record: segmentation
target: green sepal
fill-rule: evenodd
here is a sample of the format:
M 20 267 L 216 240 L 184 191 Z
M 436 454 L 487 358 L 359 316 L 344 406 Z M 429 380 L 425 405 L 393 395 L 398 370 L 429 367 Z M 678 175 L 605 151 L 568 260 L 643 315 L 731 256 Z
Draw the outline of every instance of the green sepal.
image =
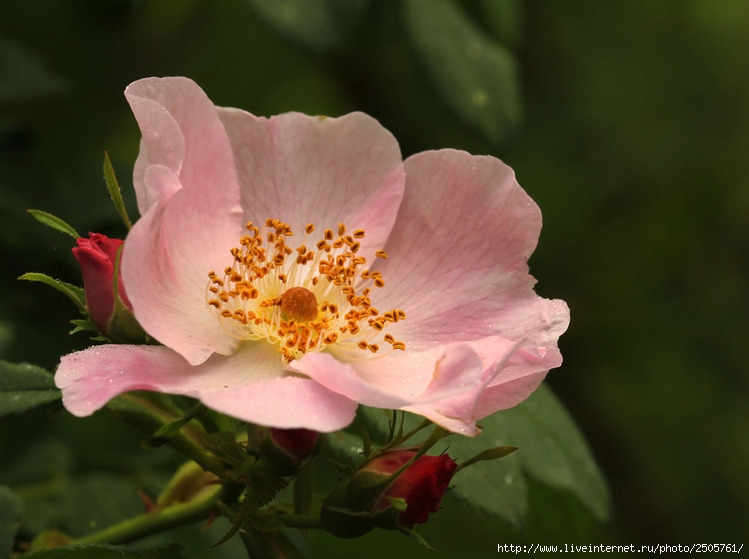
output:
M 21 280 L 41 282 L 46 284 L 61 292 L 71 299 L 78 309 L 81 314 L 88 316 L 85 304 L 85 294 L 83 289 L 77 286 L 56 279 L 41 273 L 30 272 L 22 275 L 17 279 Z
M 53 229 L 70 236 L 76 240 L 81 237 L 75 229 L 69 224 L 63 220 L 47 212 L 40 210 L 30 209 L 26 211 L 39 222 Z
M 100 333 L 99 329 L 90 319 L 86 318 L 84 319 L 75 319 L 70 321 L 74 328 L 70 332 L 71 335 L 80 332 L 93 332 Z M 91 338 L 95 341 L 107 342 L 111 340 L 101 335 L 100 335 L 93 338 Z
M 390 507 L 392 507 L 398 511 L 402 512 L 407 509 L 407 502 L 405 498 L 387 496 L 386 499 L 388 502 Z
M 104 162 L 103 166 L 104 176 L 108 192 L 117 210 L 125 225 L 129 229 L 133 226 L 130 220 L 121 194 L 121 190 L 118 183 L 108 152 L 104 151 Z
M 478 462 L 482 461 L 499 459 L 507 456 L 518 450 L 518 447 L 510 446 L 500 446 L 488 449 L 481 452 L 472 458 L 459 464 L 456 470 L 456 473 L 462 469 Z
M 113 283 L 114 307 L 107 328 L 107 334 L 116 342 L 134 344 L 145 343 L 147 336 L 145 332 L 136 319 L 131 309 L 124 304 L 119 293 L 119 283 L 121 256 L 124 245 L 120 245 L 115 258 L 113 270 Z

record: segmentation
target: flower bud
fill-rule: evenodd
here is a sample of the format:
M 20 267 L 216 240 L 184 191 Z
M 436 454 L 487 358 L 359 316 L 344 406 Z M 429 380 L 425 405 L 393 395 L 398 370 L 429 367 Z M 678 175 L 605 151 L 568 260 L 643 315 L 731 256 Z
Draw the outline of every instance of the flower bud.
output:
M 315 431 L 301 428 L 293 429 L 268 428 L 258 430 L 261 438 L 258 452 L 262 460 L 271 466 L 272 471 L 278 475 L 283 476 L 293 475 L 319 450 L 321 439 L 321 434 Z
M 86 307 L 94 323 L 102 333 L 121 341 L 142 337 L 143 333 L 132 315 L 132 305 L 127 297 L 121 276 L 118 277 L 117 290 L 115 294 L 114 279 L 119 247 L 124 243 L 119 239 L 113 239 L 98 233 L 90 233 L 88 238 L 77 238 L 77 245 L 72 251 L 81 268 L 86 299 Z
M 319 432 L 301 428 L 295 429 L 289 429 L 269 428 L 269 437 L 277 447 L 299 461 L 305 460 L 312 455 L 316 448 L 320 434 Z
M 426 522 L 430 514 L 438 510 L 442 499 L 457 468 L 457 464 L 446 454 L 438 456 L 423 455 L 417 459 L 395 478 L 390 478 L 417 454 L 411 450 L 394 450 L 378 456 L 364 465 L 346 486 L 340 487 L 331 493 L 324 504 L 322 518 L 327 530 L 340 537 L 359 537 L 376 526 L 388 529 L 399 529 Z
M 426 522 L 430 514 L 439 510 L 442 499 L 457 468 L 457 464 L 446 454 L 438 456 L 423 455 L 415 461 L 390 484 L 375 506 L 375 510 L 388 508 L 392 499 L 404 499 L 407 507 L 398 517 L 398 523 L 404 527 Z M 387 476 L 398 470 L 416 454 L 412 451 L 402 450 L 384 454 L 369 462 L 362 470 Z

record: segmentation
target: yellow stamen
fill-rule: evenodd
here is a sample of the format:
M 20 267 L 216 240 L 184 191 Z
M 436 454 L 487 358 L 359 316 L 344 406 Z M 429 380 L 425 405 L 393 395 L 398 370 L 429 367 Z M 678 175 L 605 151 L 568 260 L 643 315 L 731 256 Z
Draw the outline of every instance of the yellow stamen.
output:
M 240 238 L 238 246 L 229 250 L 233 261 L 220 278 L 215 271 L 209 272 L 206 293 L 206 302 L 228 334 L 240 340 L 266 340 L 276 346 L 283 359 L 288 362 L 301 358 L 306 352 L 326 349 L 346 351 L 347 346 L 378 354 L 382 342 L 402 351 L 407 346 L 389 334 L 380 334 L 387 325 L 405 319 L 405 313 L 397 308 L 382 314 L 372 305 L 371 290 L 385 286 L 381 273 L 363 268 L 367 259 L 357 254 L 366 231 L 357 229 L 347 236 L 344 223 L 337 224 L 337 238 L 333 229 L 324 229 L 320 239 L 314 242 L 312 250 L 303 241 L 293 249 L 287 242 L 294 235 L 290 226 L 276 219 L 267 219 L 265 233 L 251 222 L 246 225 L 247 233 Z M 304 236 L 314 233 L 317 228 L 311 223 L 304 227 Z M 387 258 L 383 250 L 376 251 L 376 257 Z

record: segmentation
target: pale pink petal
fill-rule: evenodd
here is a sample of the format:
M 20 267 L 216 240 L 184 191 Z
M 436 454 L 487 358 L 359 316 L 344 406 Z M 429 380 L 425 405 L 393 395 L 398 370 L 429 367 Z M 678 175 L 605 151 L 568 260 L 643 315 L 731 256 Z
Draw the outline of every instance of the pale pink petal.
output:
M 198 399 L 212 409 L 246 421 L 282 428 L 302 427 L 323 432 L 337 430 L 349 424 L 353 418 L 357 403 L 328 390 L 311 380 L 287 375 L 283 370 L 277 353 L 267 344 L 248 344 L 230 357 L 215 355 L 202 365 L 192 366 L 179 355 L 165 347 L 118 345 L 99 346 L 63 357 L 55 377 L 56 384 L 63 391 L 63 403 L 70 412 L 79 416 L 89 415 L 106 404 L 113 397 L 131 390 L 147 390 L 189 396 Z
M 399 308 L 405 311 L 408 319 L 388 327 L 388 331 L 411 348 L 420 349 L 440 344 L 474 340 L 497 335 L 512 341 L 526 340 L 523 345 L 540 352 L 555 348 L 557 339 L 568 325 L 569 312 L 563 301 L 540 299 L 533 290 L 535 280 L 528 273 L 527 259 L 535 248 L 541 227 L 541 215 L 538 207 L 518 184 L 511 169 L 496 158 L 470 155 L 456 150 L 442 150 L 417 154 L 406 161 L 407 187 L 396 223 L 386 246 L 389 259 L 378 263 L 387 287 L 373 294 L 374 303 L 381 309 Z
M 135 166 L 134 181 L 140 211 L 143 216 L 156 200 L 149 195 L 159 191 L 144 186 L 142 179 L 148 167 L 155 164 L 163 165 L 169 168 L 178 176 L 183 187 L 208 202 L 207 211 L 214 207 L 216 198 L 236 197 L 237 179 L 233 157 L 226 133 L 218 118 L 214 105 L 200 87 L 191 80 L 183 77 L 147 78 L 132 83 L 124 91 L 142 133 L 141 149 Z
M 397 352 L 374 359 L 364 359 L 343 362 L 327 352 L 310 353 L 289 365 L 293 370 L 309 377 L 331 390 L 344 395 L 365 405 L 393 409 L 399 409 L 416 404 L 431 404 L 462 396 L 468 392 L 472 393 L 489 382 L 482 376 L 486 367 L 479 352 L 469 344 L 459 344 L 443 346 L 420 352 Z M 513 343 L 494 340 L 496 359 L 505 359 L 515 348 Z
M 307 353 L 302 359 L 290 363 L 290 368 L 296 372 L 305 375 L 326 388 L 342 395 L 361 404 L 388 409 L 397 409 L 411 402 L 421 388 L 418 384 L 423 384 L 424 379 L 420 372 L 413 376 L 397 374 L 398 379 L 403 379 L 404 387 L 399 393 L 388 391 L 386 386 L 380 386 L 368 375 L 361 375 L 353 364 L 340 361 L 328 353 L 323 352 Z M 383 370 L 384 374 L 388 374 L 388 370 Z
M 445 396 L 434 401 L 433 393 L 442 389 L 436 382 L 431 385 L 420 402 L 405 409 L 426 417 L 452 431 L 472 436 L 479 432 L 475 422 L 500 410 L 515 406 L 527 398 L 543 380 L 548 370 L 561 364 L 561 357 L 557 350 L 547 352 L 542 358 L 519 349 L 519 343 L 513 345 L 500 338 L 494 337 L 469 343 L 482 364 L 481 382 L 475 384 L 461 394 Z M 450 385 L 455 381 L 451 378 L 438 379 L 441 385 Z
M 184 78 L 151 79 L 136 82 L 127 88 L 126 95 L 144 135 L 140 161 L 144 163 L 137 169 L 135 178 L 144 214 L 131 230 L 126 240 L 122 261 L 123 280 L 136 317 L 145 330 L 156 339 L 179 353 L 193 364 L 201 363 L 215 352 L 227 354 L 236 349 L 236 342 L 224 332 L 206 302 L 205 293 L 209 271 L 221 271 L 231 260 L 229 252 L 244 230 L 238 185 L 231 146 L 213 105 L 196 84 Z
M 248 220 L 261 225 L 269 218 L 276 218 L 289 224 L 294 231 L 303 231 L 306 224 L 312 223 L 321 231 L 326 228 L 335 229 L 339 223 L 344 223 L 350 231 L 361 228 L 367 232 L 360 253 L 371 259 L 373 252 L 383 247 L 394 221 L 404 190 L 404 172 L 399 147 L 393 136 L 374 119 L 362 113 L 354 113 L 336 118 L 314 117 L 296 113 L 287 113 L 267 119 L 236 109 L 221 109 L 219 113 L 232 141 L 242 190 L 242 200 Z

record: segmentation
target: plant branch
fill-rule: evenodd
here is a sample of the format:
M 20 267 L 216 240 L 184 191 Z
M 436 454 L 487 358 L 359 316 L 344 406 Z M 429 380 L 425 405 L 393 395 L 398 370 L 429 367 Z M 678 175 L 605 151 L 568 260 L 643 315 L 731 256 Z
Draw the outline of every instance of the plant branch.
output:
M 217 508 L 217 504 L 223 493 L 223 486 L 218 485 L 205 489 L 205 495 L 188 503 L 178 503 L 162 508 L 157 508 L 151 511 L 126 520 L 97 532 L 87 535 L 70 543 L 73 545 L 109 543 L 107 544 L 122 544 L 135 541 L 157 533 L 205 519 Z

